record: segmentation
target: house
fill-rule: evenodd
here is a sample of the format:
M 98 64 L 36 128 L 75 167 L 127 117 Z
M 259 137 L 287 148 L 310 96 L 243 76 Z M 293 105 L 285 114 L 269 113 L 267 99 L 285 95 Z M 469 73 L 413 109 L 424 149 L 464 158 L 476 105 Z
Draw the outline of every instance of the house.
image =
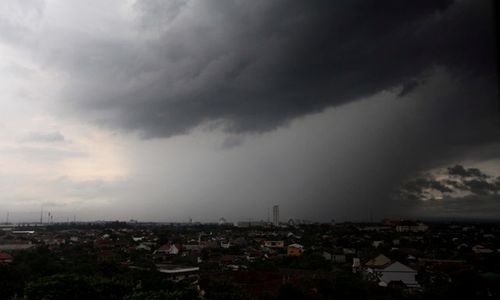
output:
M 408 288 L 419 288 L 420 286 L 415 278 L 417 271 L 397 261 L 393 261 L 381 253 L 380 255 L 370 260 L 365 263 L 365 275 L 367 278 L 378 282 L 380 286 L 386 287 L 390 285 L 403 285 Z
M 13 257 L 8 253 L 1 251 L 0 252 L 0 263 L 11 263 L 13 261 Z
M 198 252 L 202 250 L 204 248 L 201 245 L 197 244 L 183 244 L 182 247 L 184 250 L 192 252 Z
M 360 259 L 355 257 L 354 259 L 353 257 L 352 271 L 353 273 L 357 273 L 361 268 L 361 266 Z
M 408 288 L 420 288 L 420 286 L 416 279 L 417 271 L 397 261 L 395 261 L 389 265 L 380 269 L 374 269 L 368 268 L 366 272 L 369 278 L 375 279 L 379 281 L 379 285 L 386 287 L 395 284 L 402 284 Z
M 176 255 L 179 253 L 180 249 L 179 248 L 181 247 L 178 247 L 174 244 L 171 245 L 165 244 L 166 245 L 162 245 L 159 249 L 155 250 L 154 254 L 163 254 Z
M 150 251 L 151 249 L 151 247 L 143 243 L 139 244 L 135 249 L 137 250 L 141 250 Z
M 220 244 L 221 248 L 226 249 L 227 249 L 231 247 L 231 244 L 228 240 L 227 242 L 221 241 Z
M 191 279 L 196 280 L 199 276 L 199 267 L 190 267 L 171 265 L 161 264 L 156 265 L 157 269 L 160 273 L 166 274 L 168 279 L 177 282 L 186 279 Z
M 139 242 L 143 241 L 144 237 L 140 236 L 142 237 L 132 237 L 132 240 L 135 242 Z
M 299 244 L 289 244 L 287 248 L 287 255 L 290 256 L 300 256 L 303 252 L 303 246 Z
M 482 245 L 476 245 L 472 247 L 472 251 L 476 254 L 489 254 L 495 252 L 491 249 L 487 248 Z

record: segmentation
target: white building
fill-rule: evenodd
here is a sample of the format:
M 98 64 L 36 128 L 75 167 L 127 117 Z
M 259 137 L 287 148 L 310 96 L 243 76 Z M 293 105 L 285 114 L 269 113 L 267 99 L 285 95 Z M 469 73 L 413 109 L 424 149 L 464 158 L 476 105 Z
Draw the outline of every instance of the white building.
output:
M 377 281 L 380 286 L 388 287 L 391 283 L 402 283 L 408 288 L 420 288 L 420 286 L 416 279 L 417 271 L 397 261 L 396 261 L 389 264 L 379 268 L 370 268 L 370 267 L 366 269 L 366 275 L 367 277 Z
M 380 274 L 379 280 L 380 279 L 379 285 L 385 286 L 392 282 L 401 282 L 405 284 L 409 288 L 420 288 L 420 286 L 416 280 L 417 271 L 401 263 L 396 261 L 387 267 L 381 270 L 379 270 Z
M 188 267 L 171 265 L 159 264 L 157 266 L 156 264 L 157 270 L 161 273 L 166 274 L 169 279 L 173 281 L 181 281 L 181 280 L 190 278 L 193 279 L 197 279 L 199 276 L 199 267 Z
M 164 245 L 163 245 L 153 253 L 158 254 L 163 254 L 176 255 L 178 254 L 180 250 L 177 246 L 173 244 L 171 245 L 166 244 Z

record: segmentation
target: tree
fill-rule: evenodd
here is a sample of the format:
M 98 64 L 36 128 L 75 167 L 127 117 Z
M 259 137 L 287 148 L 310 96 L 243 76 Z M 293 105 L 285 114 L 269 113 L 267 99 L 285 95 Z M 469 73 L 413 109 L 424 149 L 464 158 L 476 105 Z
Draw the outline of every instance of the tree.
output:
M 80 300 L 91 299 L 96 299 L 98 295 L 88 281 L 81 277 L 73 275 L 53 275 L 55 276 L 43 277 L 33 282 L 28 283 L 25 290 L 25 295 L 28 300 L 37 300 L 41 299 L 45 300 L 68 299 Z
M 24 281 L 20 273 L 14 268 L 12 266 L 0 264 L 0 300 L 5 300 L 13 298 L 16 295 L 21 295 L 23 291 L 24 285 Z

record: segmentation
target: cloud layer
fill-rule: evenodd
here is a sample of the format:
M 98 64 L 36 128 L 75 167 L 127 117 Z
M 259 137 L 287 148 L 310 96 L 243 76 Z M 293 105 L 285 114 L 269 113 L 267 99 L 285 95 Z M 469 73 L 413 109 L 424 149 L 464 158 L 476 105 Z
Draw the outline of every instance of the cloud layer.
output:
M 80 1 L 5 0 L 0 3 L 0 96 L 0 160 L 2 181 L 19 183 L 3 185 L 5 207 L 30 207 L 39 203 L 51 203 L 68 211 L 86 206 L 88 218 L 146 218 L 152 220 L 218 219 L 222 215 L 229 219 L 265 216 L 267 207 L 279 203 L 284 217 L 319 219 L 366 219 L 371 213 L 378 217 L 416 212 L 420 205 L 446 213 L 451 209 L 426 202 L 407 202 L 389 197 L 402 180 L 422 171 L 458 163 L 483 161 L 493 169 L 499 152 L 498 77 L 491 1 L 375 1 L 194 0 Z M 447 193 L 445 184 L 428 178 L 417 185 Z M 484 190 L 481 182 L 470 182 L 467 189 Z
M 413 1 L 402 3 L 395 1 L 352 1 L 348 3 L 327 1 L 304 2 L 300 1 L 174 1 L 138 0 L 133 7 L 134 26 L 120 30 L 115 37 L 105 34 L 77 34 L 48 45 L 45 50 L 51 62 L 59 66 L 72 81 L 66 88 L 64 96 L 71 109 L 86 118 L 120 129 L 138 131 L 146 137 L 165 137 L 185 133 L 199 125 L 214 124 L 232 132 L 262 132 L 271 130 L 301 115 L 322 111 L 327 107 L 366 97 L 384 90 L 402 87 L 400 94 L 405 95 L 424 83 L 436 67 L 443 67 L 461 84 L 473 80 L 489 87 L 495 83 L 494 44 L 489 2 L 483 1 Z M 449 111 L 460 112 L 471 107 L 474 100 L 474 113 L 484 113 L 489 104 L 478 98 L 454 105 Z

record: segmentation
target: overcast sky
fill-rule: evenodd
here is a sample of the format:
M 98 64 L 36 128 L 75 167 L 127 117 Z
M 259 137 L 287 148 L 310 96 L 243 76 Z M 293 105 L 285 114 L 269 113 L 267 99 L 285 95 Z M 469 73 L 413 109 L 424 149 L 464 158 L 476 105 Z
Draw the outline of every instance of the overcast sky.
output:
M 384 217 L 500 217 L 500 195 L 494 187 L 500 172 L 500 143 L 495 26 L 492 3 L 486 0 L 440 1 L 399 1 L 171 0 L 91 0 L 85 1 L 1 0 L 0 13 L 0 222 L 9 211 L 11 220 L 38 220 L 40 209 L 52 212 L 56 221 L 106 219 L 162 221 L 217 221 L 221 216 L 230 221 L 267 219 L 268 208 L 279 204 L 282 222 L 293 218 L 321 221 L 378 219 Z M 406 199 L 398 192 L 403 183 L 418 177 L 437 178 L 444 173 L 464 183 L 468 193 L 452 191 L 435 198 Z M 479 169 L 490 177 L 471 177 L 446 173 L 448 167 L 456 165 Z M 467 183 L 475 179 L 493 187 L 486 192 L 475 193 Z

